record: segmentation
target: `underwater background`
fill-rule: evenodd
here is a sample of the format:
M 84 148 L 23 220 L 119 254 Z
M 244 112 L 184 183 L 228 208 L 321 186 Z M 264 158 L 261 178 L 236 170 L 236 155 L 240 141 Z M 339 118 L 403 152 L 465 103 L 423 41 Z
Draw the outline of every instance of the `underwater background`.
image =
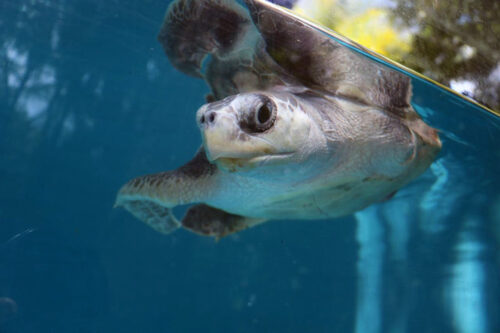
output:
M 169 1 L 157 0 L 1 0 L 0 5 L 0 332 L 352 332 L 367 333 L 390 332 L 500 332 L 500 120 L 494 114 L 414 77 L 413 105 L 428 124 L 439 129 L 443 147 L 438 159 L 425 174 L 399 192 L 393 199 L 342 219 L 315 221 L 274 221 L 215 242 L 182 230 L 165 237 L 121 210 L 112 208 L 118 188 L 134 176 L 176 168 L 190 159 L 201 143 L 194 115 L 209 90 L 203 81 L 185 76 L 170 66 L 156 37 Z

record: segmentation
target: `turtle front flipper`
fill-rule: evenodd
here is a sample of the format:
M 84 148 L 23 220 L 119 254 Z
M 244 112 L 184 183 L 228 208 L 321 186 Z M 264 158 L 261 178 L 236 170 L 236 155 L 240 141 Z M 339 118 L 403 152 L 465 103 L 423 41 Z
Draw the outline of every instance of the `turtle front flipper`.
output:
M 202 78 L 202 64 L 205 58 L 210 55 L 223 55 L 230 52 L 240 38 L 252 25 L 251 20 L 246 10 L 234 1 L 228 0 L 176 0 L 169 7 L 158 38 L 173 65 L 186 74 Z
M 182 225 L 172 214 L 172 208 L 179 205 L 203 201 L 212 194 L 216 180 L 217 168 L 207 160 L 204 150 L 200 149 L 194 158 L 189 162 L 176 170 L 138 177 L 125 184 L 120 190 L 116 199 L 115 207 L 123 207 L 137 218 L 161 233 L 170 233 Z
M 264 44 L 249 14 L 248 10 L 234 0 L 176 0 L 169 6 L 159 34 L 158 39 L 173 66 L 186 74 L 204 79 L 210 87 L 212 93 L 210 99 L 206 102 L 213 102 L 238 93 L 259 90 L 265 90 L 270 87 L 283 86 L 295 81 L 277 65 L 264 48 Z
M 225 212 L 225 211 L 202 204 L 198 204 L 189 208 L 182 221 L 182 226 L 187 229 L 200 235 L 215 237 L 217 240 L 230 234 L 238 232 L 261 223 L 265 221 L 265 219 L 250 218 Z
M 168 234 L 178 229 L 181 225 L 181 224 L 172 213 L 172 210 L 155 201 L 143 198 L 139 198 L 135 200 L 124 200 L 121 202 L 116 204 L 116 206 L 122 206 L 133 215 L 140 220 L 144 222 L 157 231 L 164 234 Z

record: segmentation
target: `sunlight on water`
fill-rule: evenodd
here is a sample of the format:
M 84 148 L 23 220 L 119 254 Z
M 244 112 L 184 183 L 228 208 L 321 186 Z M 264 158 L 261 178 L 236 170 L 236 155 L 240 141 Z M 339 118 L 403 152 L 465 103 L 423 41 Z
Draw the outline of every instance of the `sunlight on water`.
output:
M 474 229 L 480 221 L 471 220 L 467 222 L 468 231 L 463 231 L 459 236 L 461 241 L 455 247 L 457 261 L 453 266 L 451 270 L 450 284 L 447 291 L 449 305 L 451 312 L 457 331 L 462 332 L 488 332 L 485 300 L 486 284 L 484 266 L 480 258 L 484 251 L 484 247 L 474 235 Z

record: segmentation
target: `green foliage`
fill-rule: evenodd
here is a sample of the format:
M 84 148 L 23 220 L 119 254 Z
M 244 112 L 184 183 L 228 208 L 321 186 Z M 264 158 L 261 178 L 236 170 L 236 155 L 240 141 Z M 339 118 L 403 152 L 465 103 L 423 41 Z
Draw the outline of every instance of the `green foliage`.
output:
M 295 9 L 298 13 L 310 18 L 371 49 L 427 76 L 447 86 L 451 86 L 457 89 L 457 83 L 466 82 L 469 88 L 463 92 L 493 109 L 500 110 L 500 2 L 488 0 L 457 0 L 447 1 L 425 0 L 397 0 L 395 8 L 387 8 L 381 3 L 374 4 L 368 1 L 350 0 L 345 1 L 331 0 L 310 0 L 298 3 Z
M 393 16 L 409 28 L 415 31 L 411 49 L 407 56 L 401 60 L 403 64 L 447 85 L 453 80 L 458 81 L 463 80 L 472 81 L 477 86 L 472 93 L 475 99 L 486 104 L 495 109 L 500 109 L 500 2 L 488 0 L 454 0 L 450 1 L 416 0 L 410 1 L 398 0 L 397 5 L 392 11 Z

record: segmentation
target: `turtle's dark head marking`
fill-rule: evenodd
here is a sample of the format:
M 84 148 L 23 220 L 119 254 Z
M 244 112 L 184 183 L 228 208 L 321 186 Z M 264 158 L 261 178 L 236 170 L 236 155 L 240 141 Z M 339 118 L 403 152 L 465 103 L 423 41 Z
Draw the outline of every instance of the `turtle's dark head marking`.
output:
M 271 129 L 275 122 L 278 110 L 275 102 L 265 94 L 256 93 L 251 95 L 252 97 L 245 100 L 246 104 L 242 105 L 237 103 L 237 110 L 232 103 L 237 96 L 229 97 L 221 101 L 212 103 L 203 107 L 198 111 L 197 120 L 199 125 L 202 129 L 214 126 L 219 118 L 218 114 L 224 114 L 231 113 L 237 120 L 239 128 L 249 134 L 253 134 L 262 133 Z M 296 102 L 294 107 L 297 107 Z
M 257 95 L 256 100 L 256 104 L 250 106 L 250 112 L 245 113 L 240 119 L 239 124 L 240 128 L 245 132 L 250 133 L 248 134 L 262 133 L 271 129 L 275 122 L 277 115 L 277 109 L 276 105 L 270 98 L 265 95 Z

